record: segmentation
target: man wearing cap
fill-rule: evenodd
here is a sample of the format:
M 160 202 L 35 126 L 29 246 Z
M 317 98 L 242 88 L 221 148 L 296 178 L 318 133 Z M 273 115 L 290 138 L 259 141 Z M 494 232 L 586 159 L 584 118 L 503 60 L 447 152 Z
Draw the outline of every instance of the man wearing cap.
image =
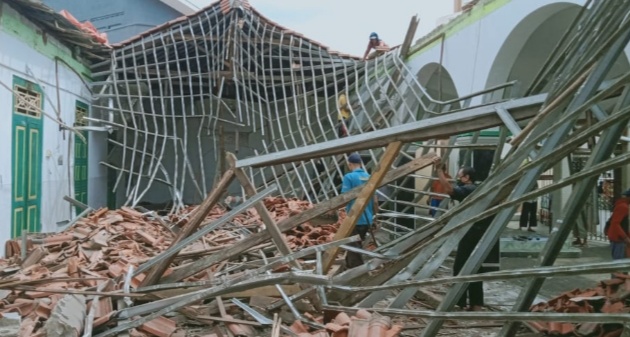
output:
M 621 197 L 616 201 L 610 220 L 610 226 L 606 233 L 610 241 L 612 259 L 614 260 L 626 258 L 626 246 L 630 244 L 630 238 L 628 234 L 628 221 L 630 198 L 630 189 L 623 193 Z
M 355 152 L 348 156 L 347 164 L 350 172 L 344 175 L 342 183 L 341 193 L 345 193 L 358 186 L 362 186 L 369 180 L 370 176 L 362 167 L 363 162 L 360 155 Z M 377 200 L 374 196 L 374 201 L 366 205 L 365 209 L 359 218 L 353 231 L 352 235 L 359 234 L 362 241 L 365 240 L 366 235 L 373 224 L 373 219 L 374 213 L 378 208 Z M 361 254 L 355 252 L 347 251 L 346 260 L 346 268 L 353 268 L 363 264 L 363 260 Z M 355 201 L 355 200 L 351 200 L 346 207 L 346 211 L 348 215 Z M 351 245 L 361 248 L 362 242 L 356 242 Z
M 369 42 L 363 58 L 364 61 L 368 59 L 369 52 L 373 49 L 374 49 L 378 52 L 384 52 L 389 50 L 390 48 L 384 41 L 380 40 L 380 39 L 377 33 L 374 32 L 370 34 L 369 38 Z

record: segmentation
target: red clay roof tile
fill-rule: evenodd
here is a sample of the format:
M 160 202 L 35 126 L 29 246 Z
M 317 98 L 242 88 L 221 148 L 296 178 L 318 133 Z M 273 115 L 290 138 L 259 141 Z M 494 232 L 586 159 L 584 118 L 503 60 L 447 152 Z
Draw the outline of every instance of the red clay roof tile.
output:
M 393 325 L 391 329 L 388 330 L 385 336 L 386 337 L 397 337 L 402 331 L 403 327 L 400 325 Z
M 176 328 L 176 323 L 169 319 L 162 316 L 146 323 L 140 326 L 139 330 L 155 335 L 159 337 L 169 337 L 175 332 Z
M 533 321 L 529 323 L 529 326 L 538 331 L 542 333 L 547 333 L 545 332 L 549 331 L 549 326 L 547 322 L 543 322 Z

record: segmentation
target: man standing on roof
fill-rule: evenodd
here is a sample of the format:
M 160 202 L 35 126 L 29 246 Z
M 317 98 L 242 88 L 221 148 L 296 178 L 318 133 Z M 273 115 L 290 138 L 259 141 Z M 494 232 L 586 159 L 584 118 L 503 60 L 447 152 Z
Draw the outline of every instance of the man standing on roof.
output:
M 384 41 L 380 40 L 380 39 L 377 33 L 373 32 L 370 35 L 368 45 L 363 57 L 364 61 L 368 59 L 368 55 L 372 49 L 374 49 L 378 52 L 384 52 L 389 50 L 390 48 Z
M 610 220 L 610 225 L 606 232 L 610 242 L 612 259 L 615 260 L 626 258 L 626 246 L 630 244 L 630 238 L 629 234 L 628 221 L 630 198 L 630 189 L 623 193 L 621 197 L 616 201 Z
M 369 179 L 370 175 L 363 169 L 361 156 L 355 152 L 348 156 L 347 164 L 350 171 L 343 177 L 342 184 L 341 193 L 345 193 L 356 187 L 364 185 Z M 363 212 L 359 218 L 351 235 L 360 235 L 361 241 L 365 240 L 367 234 L 373 224 L 374 211 L 378 211 L 378 202 L 375 195 L 372 202 L 368 202 Z M 346 267 L 349 269 L 362 265 L 364 263 L 361 254 L 355 252 L 347 251 L 346 260 Z M 348 215 L 356 200 L 351 200 L 346 207 L 346 211 Z M 362 249 L 362 242 L 356 242 L 349 244 Z
M 474 223 L 459 242 L 453 268 L 453 273 L 456 277 L 464 265 L 483 236 L 486 230 L 494 218 L 494 214 Z M 460 168 L 456 177 L 457 183 L 454 187 L 448 179 L 443 170 L 437 170 L 438 178 L 446 194 L 450 195 L 452 199 L 461 202 L 471 194 L 477 187 L 474 183 L 475 170 L 471 167 L 464 166 Z M 470 282 L 465 292 L 458 302 L 458 306 L 469 311 L 482 311 L 484 304 L 483 286 L 482 282 Z M 498 240 L 479 270 L 480 273 L 498 270 L 500 253 Z M 434 157 L 433 162 L 436 167 L 441 166 L 441 157 Z

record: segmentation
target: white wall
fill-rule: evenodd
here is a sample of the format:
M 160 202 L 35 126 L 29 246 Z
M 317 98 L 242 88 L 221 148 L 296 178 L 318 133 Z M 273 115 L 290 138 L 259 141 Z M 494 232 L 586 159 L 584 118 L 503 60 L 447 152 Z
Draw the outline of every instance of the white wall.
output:
M 446 31 L 446 36 L 442 58 L 442 64 L 447 71 L 451 75 L 458 93 L 464 95 L 485 89 L 495 60 L 501 48 L 514 28 L 531 13 L 544 6 L 556 3 L 572 3 L 581 5 L 586 1 L 580 0 L 559 1 L 555 0 L 514 0 L 488 14 L 484 17 L 467 25 L 465 24 L 466 16 L 471 13 L 464 13 L 456 20 L 463 21 L 459 24 L 455 23 L 456 27 Z M 412 56 L 407 63 L 414 75 L 427 64 L 440 61 L 441 46 L 439 41 L 430 47 L 420 51 Z
M 69 169 L 73 166 L 74 152 L 72 142 L 75 136 L 67 131 L 59 131 L 59 124 L 43 116 L 43 154 L 41 172 L 41 214 L 42 232 L 48 232 L 57 230 L 56 222 L 71 219 L 71 209 L 68 203 L 62 199 L 64 195 L 72 196 Z M 56 82 L 55 61 L 39 53 L 30 46 L 6 31 L 4 27 L 0 28 L 0 81 L 11 88 L 14 74 L 31 82 L 40 84 L 44 93 L 44 111 L 51 116 L 55 116 L 55 109 L 58 104 Z M 11 236 L 12 146 L 12 92 L 0 86 L 0 115 L 4 117 L 0 127 L 0 202 L 0 221 L 3 225 L 0 231 L 0 243 L 5 242 Z M 59 103 L 61 107 L 61 120 L 71 126 L 75 119 L 75 104 L 78 99 L 88 104 L 92 101 L 90 93 L 77 74 L 70 70 L 60 62 L 58 67 L 59 71 Z M 91 162 L 90 180 L 104 179 Z M 49 35 L 47 43 L 56 43 Z M 93 199 L 101 203 L 101 198 L 97 197 Z M 3 10 L 11 9 L 3 5 Z M 92 146 L 96 146 L 98 142 L 94 141 Z M 29 75 L 27 66 L 33 75 Z
M 526 87 L 546 60 L 546 55 L 553 49 L 553 45 L 549 40 L 559 40 L 562 34 L 557 31 L 571 23 L 573 13 L 577 13 L 573 6 L 577 5 L 582 6 L 586 0 L 495 0 L 480 4 L 470 12 L 462 14 L 445 27 L 433 33 L 434 37 L 444 31 L 443 49 L 440 39 L 415 53 L 408 59 L 407 64 L 414 76 L 427 65 L 440 62 L 451 76 L 458 94 L 464 96 L 515 79 L 523 81 Z M 621 70 L 628 71 L 628 61 L 620 58 L 614 66 L 609 78 L 617 76 Z M 556 194 L 556 198 L 562 201 L 553 205 L 564 205 L 572 190 L 568 186 Z M 420 39 L 415 43 L 419 46 L 429 40 L 431 36 Z M 569 174 L 563 161 L 562 177 Z M 630 44 L 626 49 L 626 58 L 630 53 Z M 481 103 L 481 96 L 471 103 Z M 519 66 L 511 68 L 516 61 Z M 520 88 L 519 93 L 522 94 L 524 88 Z M 562 19 L 566 22 L 556 22 Z M 419 79 L 423 82 L 429 79 Z M 623 181 L 628 182 L 627 176 Z

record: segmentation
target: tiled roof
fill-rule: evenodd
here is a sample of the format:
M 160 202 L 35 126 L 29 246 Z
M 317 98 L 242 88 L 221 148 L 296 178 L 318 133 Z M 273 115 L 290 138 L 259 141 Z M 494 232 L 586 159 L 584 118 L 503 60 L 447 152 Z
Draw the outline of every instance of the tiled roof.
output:
M 103 43 L 102 38 L 93 32 L 81 28 L 73 23 L 65 17 L 44 4 L 33 1 L 25 0 L 2 0 L 32 22 L 67 46 L 74 51 L 76 51 L 78 55 L 91 62 L 101 61 L 108 58 L 111 48 L 107 45 Z

